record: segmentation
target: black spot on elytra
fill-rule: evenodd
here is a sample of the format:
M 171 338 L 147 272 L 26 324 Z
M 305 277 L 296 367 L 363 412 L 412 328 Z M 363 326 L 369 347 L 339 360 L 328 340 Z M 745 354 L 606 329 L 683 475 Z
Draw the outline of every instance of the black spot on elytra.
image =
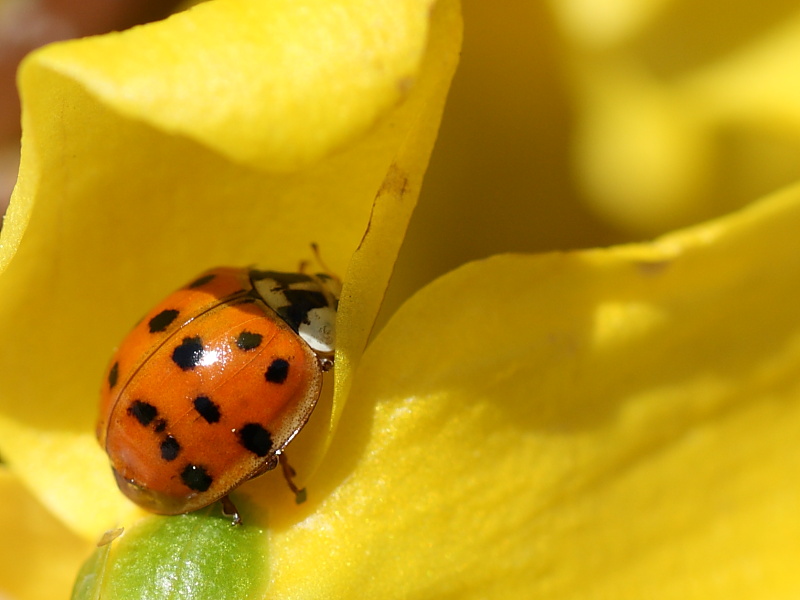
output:
M 167 425 L 167 423 L 165 419 L 157 419 L 155 422 L 154 427 L 154 431 L 157 433 L 161 433 L 166 429 Z
M 111 368 L 108 374 L 108 380 L 109 388 L 114 388 L 118 382 L 119 368 L 119 363 L 115 362 Z
M 161 456 L 165 461 L 172 461 L 176 459 L 181 450 L 181 447 L 177 440 L 169 434 L 162 442 L 160 446 Z
M 281 307 L 277 310 L 278 314 L 297 332 L 302 323 L 309 323 L 308 314 L 311 310 L 328 306 L 327 298 L 320 292 L 315 291 L 287 289 L 283 292 L 290 305 Z
M 270 451 L 273 445 L 270 433 L 261 425 L 257 423 L 248 423 L 239 430 L 239 435 L 241 443 L 246 449 L 260 457 L 266 456 Z
M 202 466 L 192 464 L 188 464 L 180 474 L 181 479 L 186 486 L 195 491 L 204 492 L 208 490 L 214 480 Z
M 213 274 L 208 274 L 201 277 L 190 283 L 187 287 L 191 289 L 201 287 L 206 284 L 212 281 L 217 275 Z
M 244 351 L 252 350 L 260 345 L 263 339 L 261 334 L 251 332 L 244 330 L 236 337 L 236 344 L 238 348 Z
M 173 362 L 184 371 L 190 370 L 196 367 L 201 362 L 203 355 L 203 349 L 202 342 L 200 337 L 188 337 L 183 339 L 182 343 L 175 348 L 172 355 Z
M 154 420 L 158 413 L 157 408 L 151 404 L 148 403 L 141 400 L 134 400 L 127 409 L 127 414 L 135 418 L 143 426 L 147 426 Z
M 210 424 L 217 423 L 220 419 L 220 413 L 218 405 L 205 396 L 198 396 L 194 401 L 194 409 Z
M 281 384 L 287 379 L 290 365 L 288 361 L 281 358 L 277 358 L 272 361 L 265 373 L 265 378 L 267 382 Z
M 150 333 L 164 332 L 171 323 L 177 318 L 179 311 L 174 309 L 167 309 L 162 311 L 152 318 L 150 320 L 148 324 Z

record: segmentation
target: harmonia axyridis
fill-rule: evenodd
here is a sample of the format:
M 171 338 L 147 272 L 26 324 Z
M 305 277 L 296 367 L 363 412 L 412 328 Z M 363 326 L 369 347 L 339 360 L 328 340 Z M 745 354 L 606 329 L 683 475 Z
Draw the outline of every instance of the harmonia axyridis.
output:
M 112 359 L 103 382 L 97 437 L 108 454 L 119 487 L 129 498 L 146 509 L 161 514 L 178 514 L 193 511 L 220 500 L 238 523 L 238 514 L 226 495 L 238 485 L 281 464 L 293 491 L 300 493 L 291 482 L 291 468 L 284 461 L 283 450 L 305 424 L 319 397 L 323 372 L 332 366 L 335 334 L 335 320 L 341 284 L 327 274 L 283 273 L 255 269 L 217 268 L 204 273 L 157 305 L 127 336 Z

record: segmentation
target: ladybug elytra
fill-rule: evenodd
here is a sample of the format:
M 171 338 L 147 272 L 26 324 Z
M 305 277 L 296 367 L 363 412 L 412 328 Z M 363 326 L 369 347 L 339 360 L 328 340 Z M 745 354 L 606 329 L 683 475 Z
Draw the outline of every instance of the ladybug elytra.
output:
M 178 514 L 197 510 L 219 500 L 238 523 L 238 514 L 226 495 L 238 485 L 281 464 L 291 488 L 302 497 L 291 481 L 292 470 L 284 461 L 283 450 L 306 423 L 320 395 L 323 371 L 332 368 L 335 336 L 335 320 L 341 283 L 327 274 L 292 273 L 226 267 L 209 270 L 159 303 L 127 336 L 110 362 L 103 384 L 97 437 L 108 455 L 119 487 L 132 501 L 158 514 Z

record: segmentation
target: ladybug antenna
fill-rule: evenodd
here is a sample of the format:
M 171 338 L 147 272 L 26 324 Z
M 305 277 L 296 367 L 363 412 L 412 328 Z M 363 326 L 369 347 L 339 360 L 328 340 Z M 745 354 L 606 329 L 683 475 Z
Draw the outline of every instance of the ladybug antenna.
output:
M 321 256 L 318 244 L 316 242 L 312 242 L 310 245 L 316 261 L 323 270 L 325 272 L 329 274 L 331 273 L 331 271 L 323 260 Z
M 310 246 L 314 255 L 315 260 L 322 269 L 323 272 L 341 284 L 340 278 L 330 269 L 322 258 L 318 244 L 315 242 L 311 242 Z M 307 265 L 304 260 L 305 267 Z
M 307 260 L 301 260 L 298 266 L 298 272 L 304 274 L 305 274 L 309 267 L 309 261 Z

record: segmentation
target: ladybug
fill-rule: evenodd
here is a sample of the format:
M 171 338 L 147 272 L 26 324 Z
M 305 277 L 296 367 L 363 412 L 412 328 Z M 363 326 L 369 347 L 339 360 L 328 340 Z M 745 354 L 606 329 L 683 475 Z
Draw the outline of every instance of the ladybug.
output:
M 108 455 L 119 488 L 128 498 L 151 512 L 171 515 L 194 511 L 221 499 L 224 511 L 240 523 L 238 513 L 227 495 L 238 485 L 281 464 L 288 483 L 301 503 L 304 491 L 296 489 L 290 478 L 294 473 L 285 460 L 284 449 L 306 423 L 320 395 L 323 372 L 333 367 L 336 313 L 341 285 L 338 279 L 326 274 L 287 273 L 255 269 L 222 267 L 206 271 L 153 308 L 125 338 L 107 368 L 102 386 L 97 438 Z

